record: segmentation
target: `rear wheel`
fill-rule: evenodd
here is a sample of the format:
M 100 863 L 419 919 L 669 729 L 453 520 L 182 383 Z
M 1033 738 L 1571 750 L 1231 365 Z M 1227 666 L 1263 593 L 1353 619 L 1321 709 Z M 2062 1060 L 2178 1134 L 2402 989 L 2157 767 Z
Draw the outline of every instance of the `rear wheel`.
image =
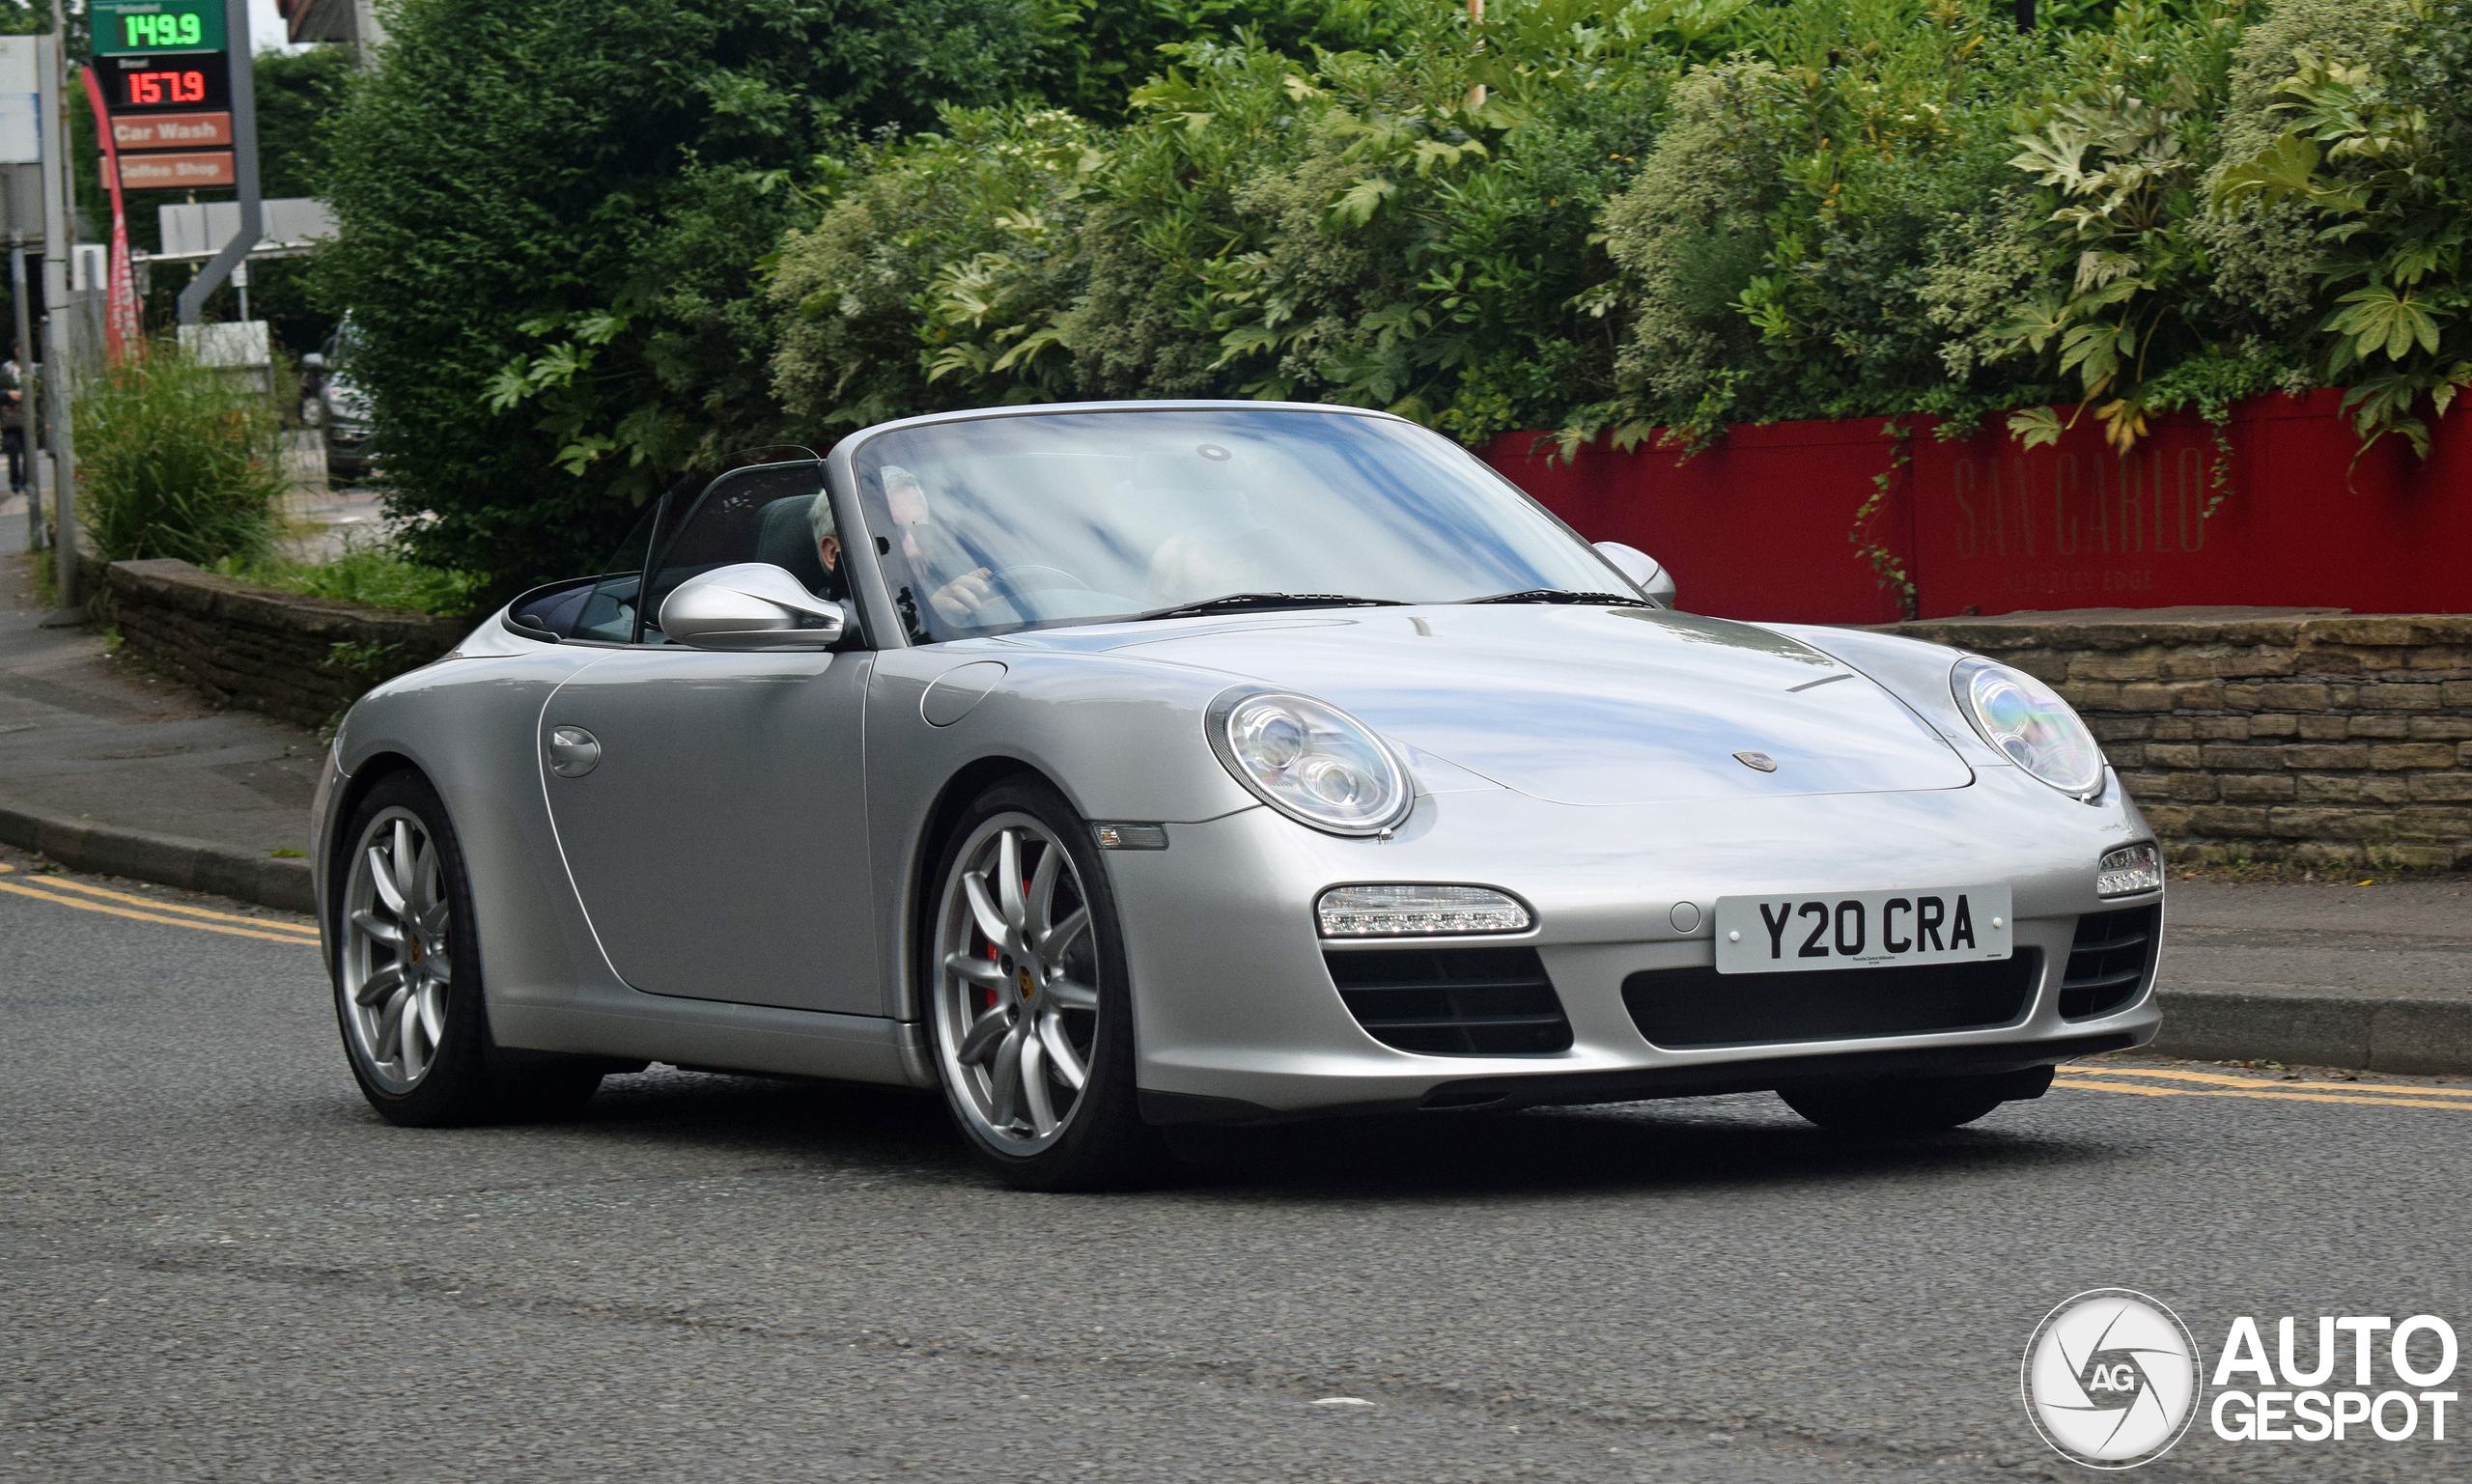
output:
M 1990 1076 L 1847 1079 L 1806 1083 L 1779 1089 L 1779 1095 L 1793 1110 L 1811 1122 L 1836 1132 L 1870 1135 L 1911 1134 L 1955 1128 L 1980 1119 L 2004 1102 L 2039 1097 L 2051 1080 L 2052 1069 L 2045 1067 Z
M 1155 1171 L 1166 1158 L 1162 1140 L 1138 1113 L 1129 986 L 1119 922 L 1086 823 L 1050 786 L 1020 781 L 995 787 L 976 800 L 946 842 L 923 983 L 928 983 L 939 1070 L 956 1123 L 979 1160 L 1009 1185 L 1033 1190 L 1093 1190 L 1124 1185 Z
M 435 790 L 417 773 L 404 771 L 380 780 L 363 799 L 348 827 L 351 848 L 337 866 L 332 900 L 336 1008 L 348 1057 L 363 1095 L 381 1115 L 398 1125 L 427 1127 L 546 1115 L 573 1109 L 595 1092 L 605 1066 L 583 1058 L 499 1049 L 489 1032 L 468 878 L 451 824 Z

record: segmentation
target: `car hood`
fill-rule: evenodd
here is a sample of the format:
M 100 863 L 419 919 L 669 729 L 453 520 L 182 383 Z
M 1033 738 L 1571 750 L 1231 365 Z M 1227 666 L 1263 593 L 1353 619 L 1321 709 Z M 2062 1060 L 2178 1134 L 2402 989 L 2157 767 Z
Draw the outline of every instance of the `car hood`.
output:
M 1535 798 L 1567 804 L 1603 805 L 1959 788 L 1973 781 L 1970 768 L 1912 711 L 1869 679 L 1802 642 L 1749 625 L 1661 610 L 1540 605 L 1425 606 L 1206 621 L 1173 631 L 1156 624 L 1017 635 L 1014 641 L 1047 648 L 1108 652 L 1211 669 L 1330 700 L 1392 739 Z M 1765 755 L 1774 772 L 1748 766 L 1736 754 Z

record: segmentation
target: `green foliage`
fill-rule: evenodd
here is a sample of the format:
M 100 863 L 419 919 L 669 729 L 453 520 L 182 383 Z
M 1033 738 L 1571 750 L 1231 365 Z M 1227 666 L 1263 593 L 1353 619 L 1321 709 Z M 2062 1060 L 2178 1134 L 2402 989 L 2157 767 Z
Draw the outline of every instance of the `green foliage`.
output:
M 227 557 L 213 564 L 212 570 L 224 575 L 318 598 L 454 617 L 472 612 L 486 582 L 472 574 L 437 570 L 409 559 L 393 542 L 367 542 L 351 545 L 327 562 L 308 563 L 278 556 Z
M 168 343 L 82 381 L 73 404 L 78 454 L 78 517 L 103 561 L 169 557 L 208 566 L 228 557 L 256 558 L 268 550 L 275 529 L 275 505 L 287 489 L 278 418 L 273 402 L 223 373 L 195 365 Z
M 855 132 L 930 124 L 936 99 L 1000 96 L 1033 59 L 1038 37 L 1027 0 L 544 0 L 515 8 L 480 0 L 403 0 L 378 71 L 353 83 L 332 133 L 331 193 L 342 235 L 320 258 L 323 293 L 352 312 L 357 341 L 350 373 L 373 396 L 378 433 L 411 551 L 429 566 L 485 573 L 502 589 L 576 569 L 614 542 L 641 502 L 691 463 L 780 435 L 769 367 L 772 321 L 757 311 L 757 266 L 816 210 L 795 178 L 820 151 Z
M 2441 416 L 2472 378 L 2472 278 L 2464 255 L 2471 189 L 2459 98 L 2472 68 L 2472 16 L 2462 5 L 2423 2 L 2413 5 L 2409 33 L 2375 60 L 2350 63 L 2300 46 L 2292 50 L 2296 69 L 2275 88 L 2286 132 L 2223 173 L 2216 196 L 2228 206 L 2299 204 L 2317 224 L 2321 255 L 2315 269 L 2334 301 L 2318 323 L 2325 375 L 2349 381 L 2346 402 L 2366 445 L 2399 434 L 2426 458 L 2430 434 L 2420 407 Z

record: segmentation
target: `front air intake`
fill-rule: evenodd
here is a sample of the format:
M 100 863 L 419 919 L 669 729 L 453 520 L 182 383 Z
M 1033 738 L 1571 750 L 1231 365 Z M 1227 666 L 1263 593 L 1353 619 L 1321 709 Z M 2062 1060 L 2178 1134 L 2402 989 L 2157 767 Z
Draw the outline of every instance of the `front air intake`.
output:
M 1526 948 L 1433 948 L 1327 951 L 1324 959 L 1345 1004 L 1361 1025 L 1379 1042 L 1402 1050 L 1438 1055 L 1481 1056 L 1550 1054 L 1571 1048 L 1572 1031 L 1536 951 Z
M 1709 966 L 1639 971 L 1621 985 L 1624 1002 L 1641 1033 L 1655 1046 L 1671 1049 L 1763 1045 L 1954 1031 L 2009 1025 L 2024 1019 L 2040 975 L 2041 954 L 2029 947 L 2003 961 L 1903 967 L 1895 966 L 1774 973 L 1721 974 Z
M 2080 916 L 2059 996 L 2060 1013 L 2065 1020 L 2083 1020 L 2110 1013 L 2128 1005 L 2140 992 L 2154 959 L 2160 905 L 2142 907 Z

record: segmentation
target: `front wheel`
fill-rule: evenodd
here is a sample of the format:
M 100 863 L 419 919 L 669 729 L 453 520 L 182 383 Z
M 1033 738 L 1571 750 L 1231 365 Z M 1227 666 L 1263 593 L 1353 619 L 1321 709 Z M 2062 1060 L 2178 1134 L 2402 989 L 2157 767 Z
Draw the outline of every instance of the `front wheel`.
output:
M 2052 1068 L 2039 1067 L 2018 1072 L 1982 1076 L 1880 1078 L 1809 1082 L 1779 1088 L 1779 1095 L 1798 1115 L 1831 1131 L 1865 1135 L 1913 1134 L 1955 1128 L 1981 1119 L 2004 1102 L 2037 1098 L 2051 1084 Z
M 351 854 L 336 863 L 332 899 L 335 999 L 345 1048 L 356 1080 L 369 1103 L 389 1122 L 416 1128 L 555 1114 L 577 1106 L 594 1094 L 606 1064 L 577 1057 L 497 1048 L 488 1026 L 470 887 L 458 841 L 439 796 L 420 774 L 406 771 L 383 778 L 363 798 L 349 826 Z
M 954 830 L 941 854 L 938 902 L 925 965 L 940 1076 L 956 1122 L 980 1162 L 1015 1188 L 1049 1190 L 1095 1190 L 1125 1185 L 1153 1172 L 1165 1159 L 1163 1142 L 1138 1112 L 1130 992 L 1120 924 L 1087 825 L 1054 790 L 1037 782 L 999 784 L 979 798 Z

